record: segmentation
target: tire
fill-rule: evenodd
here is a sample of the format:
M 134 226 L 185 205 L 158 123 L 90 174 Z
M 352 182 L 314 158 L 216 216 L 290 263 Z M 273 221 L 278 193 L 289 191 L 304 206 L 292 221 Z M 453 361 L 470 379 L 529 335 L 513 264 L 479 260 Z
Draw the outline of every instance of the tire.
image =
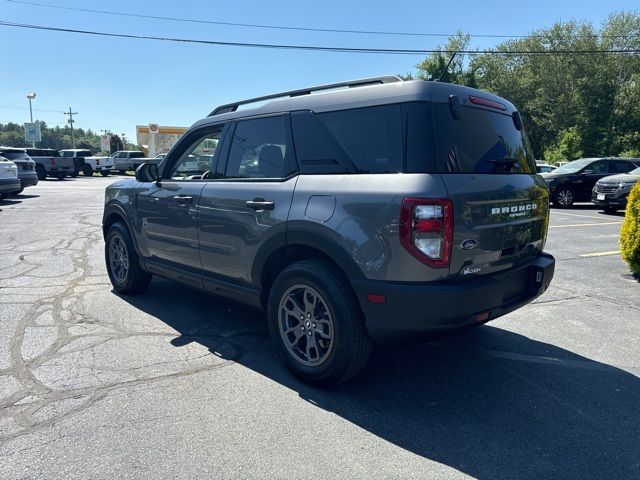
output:
M 94 172 L 93 168 L 89 165 L 86 165 L 86 163 L 83 167 L 83 175 L 88 177 L 89 176 L 93 176 Z
M 609 205 L 604 207 L 604 212 L 608 213 L 609 214 L 613 214 L 617 212 L 618 211 L 618 207 Z
M 36 166 L 36 171 L 37 177 L 39 181 L 45 181 L 47 177 L 47 173 L 45 169 L 42 165 L 38 164 Z
M 72 172 L 71 175 L 72 178 L 75 178 L 79 175 L 79 171 L 76 170 Z
M 66 176 L 62 173 L 58 173 L 56 177 L 59 180 L 63 180 L 65 177 Z
M 12 192 L 12 195 L 15 196 L 19 195 L 24 191 L 24 187 L 19 190 Z
M 270 336 L 281 360 L 292 373 L 304 381 L 316 385 L 330 385 L 347 381 L 358 373 L 365 365 L 371 352 L 372 342 L 365 328 L 363 315 L 349 283 L 332 264 L 324 260 L 305 260 L 290 265 L 279 274 L 270 292 L 267 307 Z M 299 321 L 298 315 L 305 315 L 305 321 Z M 285 312 L 296 311 L 295 315 Z M 310 338 L 314 344 L 309 344 Z
M 107 170 L 104 170 L 100 171 L 100 174 L 105 177 L 107 177 L 109 175 L 109 171 Z
M 119 170 L 120 175 L 126 175 L 126 170 Z
M 127 228 L 124 224 L 117 222 L 110 226 L 105 239 L 105 259 L 107 271 L 114 290 L 122 294 L 137 294 L 141 293 L 147 289 L 153 276 L 141 268 L 138 255 L 135 249 L 131 235 Z
M 554 194 L 553 201 L 554 206 L 561 208 L 568 208 L 572 206 L 575 200 L 575 194 L 571 188 L 562 186 L 558 188 Z

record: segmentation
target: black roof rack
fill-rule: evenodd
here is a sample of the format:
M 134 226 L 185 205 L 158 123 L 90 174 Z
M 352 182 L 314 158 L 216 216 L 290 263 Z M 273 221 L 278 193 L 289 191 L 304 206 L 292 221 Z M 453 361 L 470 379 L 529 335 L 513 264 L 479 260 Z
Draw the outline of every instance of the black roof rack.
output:
M 379 84 L 392 83 L 402 81 L 401 77 L 393 76 L 381 76 L 343 82 L 335 83 L 295 90 L 253 98 L 219 106 L 208 115 L 211 116 L 231 112 L 235 112 L 239 106 L 263 101 L 272 99 L 288 97 L 294 97 L 304 95 L 308 95 L 315 92 L 343 87 L 351 88 Z

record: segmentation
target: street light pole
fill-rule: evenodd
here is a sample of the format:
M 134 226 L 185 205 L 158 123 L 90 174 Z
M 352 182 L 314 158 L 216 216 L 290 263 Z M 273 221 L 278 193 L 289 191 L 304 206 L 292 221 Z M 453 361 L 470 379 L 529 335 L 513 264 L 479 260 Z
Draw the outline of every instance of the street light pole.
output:
M 32 100 L 35 99 L 36 95 L 35 91 L 27 94 L 27 97 L 29 101 L 30 118 L 30 122 L 33 123 L 32 106 Z M 32 147 L 35 148 L 35 141 L 32 140 Z

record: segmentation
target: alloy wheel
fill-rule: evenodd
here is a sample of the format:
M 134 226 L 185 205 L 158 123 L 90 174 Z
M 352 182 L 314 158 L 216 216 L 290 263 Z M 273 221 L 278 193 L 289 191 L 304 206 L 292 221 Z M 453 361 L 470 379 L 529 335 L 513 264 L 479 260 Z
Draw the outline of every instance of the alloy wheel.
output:
M 112 275 L 117 284 L 121 284 L 125 282 L 129 268 L 129 258 L 126 246 L 122 237 L 118 235 L 114 235 L 111 239 L 109 247 L 109 264 Z
M 280 335 L 286 348 L 296 361 L 305 366 L 316 367 L 323 363 L 329 356 L 332 350 L 334 342 L 334 324 L 325 300 L 315 289 L 307 285 L 297 284 L 289 288 L 282 296 L 278 310 L 278 323 Z

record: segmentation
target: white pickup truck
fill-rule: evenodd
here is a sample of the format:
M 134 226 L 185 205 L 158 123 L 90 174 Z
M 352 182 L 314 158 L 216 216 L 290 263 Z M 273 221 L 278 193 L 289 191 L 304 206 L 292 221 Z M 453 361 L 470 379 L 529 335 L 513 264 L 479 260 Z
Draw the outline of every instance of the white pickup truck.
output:
M 60 150 L 60 155 L 63 157 L 71 157 L 75 159 L 80 159 L 84 161 L 84 165 L 82 165 L 81 170 L 85 176 L 92 176 L 95 172 L 99 172 L 102 176 L 108 176 L 114 167 L 114 161 L 112 157 L 102 156 L 94 156 L 91 151 L 84 149 L 69 149 L 65 150 Z

